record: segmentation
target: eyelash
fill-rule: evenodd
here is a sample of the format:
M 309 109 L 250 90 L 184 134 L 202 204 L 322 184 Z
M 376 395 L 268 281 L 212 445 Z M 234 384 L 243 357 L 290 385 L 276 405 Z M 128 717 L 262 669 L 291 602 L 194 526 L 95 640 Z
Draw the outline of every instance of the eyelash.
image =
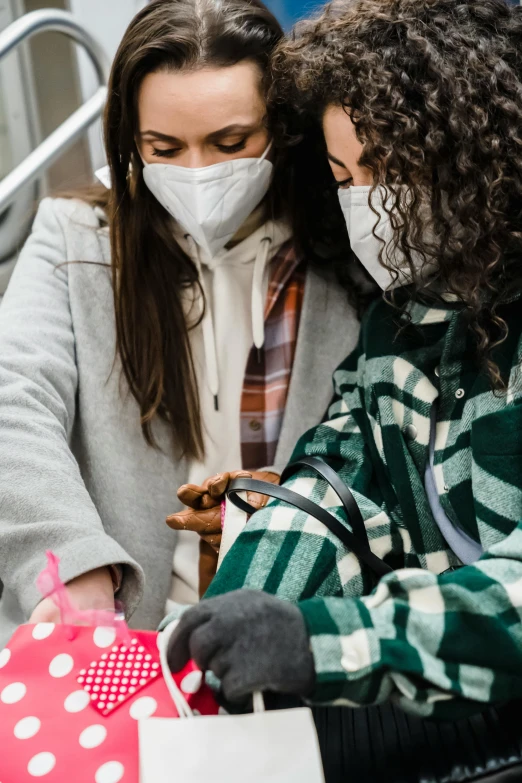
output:
M 179 151 L 180 150 L 176 148 L 174 149 L 160 150 L 153 147 L 152 154 L 153 156 L 162 157 L 172 157 L 175 153 Z
M 343 181 L 336 181 L 334 186 L 338 189 L 342 189 L 351 184 L 353 184 L 353 178 L 349 178 Z
M 217 149 L 226 154 L 234 154 L 243 150 L 246 146 L 246 139 L 244 139 L 233 145 L 216 145 Z M 153 148 L 152 155 L 155 156 L 168 158 L 180 151 L 179 148 L 176 148 L 164 150 Z
M 227 154 L 233 154 L 237 152 L 242 151 L 246 146 L 246 139 L 244 139 L 239 142 L 233 145 L 215 145 L 219 150 Z

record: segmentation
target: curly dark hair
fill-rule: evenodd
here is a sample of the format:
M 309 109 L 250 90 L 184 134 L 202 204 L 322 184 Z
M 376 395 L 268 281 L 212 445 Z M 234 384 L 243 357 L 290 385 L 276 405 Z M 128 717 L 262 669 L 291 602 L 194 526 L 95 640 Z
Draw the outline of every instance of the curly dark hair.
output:
M 395 243 L 409 263 L 415 282 L 412 295 L 433 295 L 433 287 L 414 274 L 412 255 L 418 253 L 425 263 L 435 262 L 438 290 L 453 293 L 465 306 L 477 344 L 477 360 L 497 389 L 504 385 L 492 353 L 507 337 L 507 327 L 499 312 L 500 304 L 521 295 L 522 279 L 522 8 L 508 6 L 505 0 L 334 0 L 316 17 L 299 25 L 293 37 L 280 45 L 273 59 L 274 84 L 270 101 L 280 112 L 282 130 L 288 139 L 295 137 L 310 116 L 319 121 L 328 105 L 343 105 L 355 124 L 357 137 L 365 145 L 360 162 L 373 172 L 374 187 L 385 184 L 395 195 L 389 209 L 394 213 Z M 390 268 L 392 264 L 381 252 L 381 262 Z

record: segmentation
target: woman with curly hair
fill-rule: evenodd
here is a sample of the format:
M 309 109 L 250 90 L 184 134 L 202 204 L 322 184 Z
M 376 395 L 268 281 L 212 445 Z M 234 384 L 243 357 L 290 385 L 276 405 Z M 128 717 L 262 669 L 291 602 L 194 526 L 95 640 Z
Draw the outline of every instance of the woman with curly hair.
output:
M 365 313 L 359 347 L 334 373 L 336 395 L 327 420 L 300 439 L 292 458 L 321 457 L 351 490 L 365 522 L 371 550 L 387 573 L 376 586 L 371 569 L 316 520 L 284 503 L 272 503 L 253 516 L 225 559 L 202 604 L 185 613 L 169 644 L 171 665 L 178 670 L 190 655 L 221 678 L 224 695 L 233 700 L 260 689 L 296 694 L 315 704 L 371 705 L 390 700 L 419 715 L 454 717 L 522 696 L 522 11 L 501 0 L 346 0 L 328 5 L 318 17 L 303 24 L 276 54 L 273 102 L 289 106 L 287 132 L 293 135 L 298 117 L 313 114 L 323 126 L 327 150 L 354 254 L 385 292 Z M 348 520 L 337 495 L 307 467 L 292 475 L 284 485 L 323 506 L 345 526 Z

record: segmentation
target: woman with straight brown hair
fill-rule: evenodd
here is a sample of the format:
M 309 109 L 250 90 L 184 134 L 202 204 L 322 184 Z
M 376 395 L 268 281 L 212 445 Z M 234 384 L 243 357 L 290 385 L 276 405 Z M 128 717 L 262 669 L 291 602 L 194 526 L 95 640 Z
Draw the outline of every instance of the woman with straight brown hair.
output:
M 331 390 L 322 382 L 356 341 L 357 323 L 334 271 L 335 253 L 316 237 L 343 238 L 341 212 L 332 209 L 332 227 L 313 225 L 313 197 L 325 163 L 315 154 L 305 159 L 304 143 L 284 152 L 273 140 L 265 99 L 267 63 L 283 32 L 274 17 L 259 0 L 154 0 L 135 17 L 126 32 L 113 64 L 105 122 L 109 188 L 81 198 L 43 200 L 0 311 L 0 578 L 5 587 L 0 610 L 0 637 L 5 637 L 23 619 L 52 622 L 59 620 L 52 599 L 41 600 L 35 584 L 48 548 L 60 556 L 62 576 L 79 608 L 113 607 L 116 593 L 139 628 L 154 628 L 164 614 L 167 601 L 190 603 L 198 598 L 198 550 L 195 535 L 173 537 L 163 519 L 178 506 L 176 490 L 183 482 L 200 482 L 217 470 L 284 465 L 295 440 L 324 414 Z

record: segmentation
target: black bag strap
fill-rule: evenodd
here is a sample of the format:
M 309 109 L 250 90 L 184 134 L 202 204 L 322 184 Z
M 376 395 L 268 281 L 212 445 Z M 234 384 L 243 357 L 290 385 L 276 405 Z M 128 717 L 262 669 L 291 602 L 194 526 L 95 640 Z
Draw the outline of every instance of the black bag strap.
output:
M 379 578 L 393 571 L 391 567 L 371 551 L 363 519 L 353 495 L 331 467 L 318 458 L 309 457 L 290 464 L 281 477 L 282 481 L 303 465 L 313 469 L 321 475 L 338 495 L 344 507 L 354 533 L 349 530 L 337 519 L 325 509 L 317 504 L 285 487 L 247 478 L 237 478 L 230 483 L 227 492 L 228 499 L 236 506 L 248 514 L 256 513 L 256 509 L 238 495 L 239 492 L 251 491 L 281 500 L 315 518 L 323 524 Z M 331 482 L 332 474 L 335 478 Z
M 320 475 L 330 486 L 335 492 L 341 501 L 346 513 L 352 529 L 354 533 L 369 550 L 370 548 L 368 536 L 365 524 L 357 503 L 350 490 L 331 466 L 318 457 L 310 456 L 289 464 L 282 473 L 280 481 L 282 484 L 303 466 L 310 468 Z

